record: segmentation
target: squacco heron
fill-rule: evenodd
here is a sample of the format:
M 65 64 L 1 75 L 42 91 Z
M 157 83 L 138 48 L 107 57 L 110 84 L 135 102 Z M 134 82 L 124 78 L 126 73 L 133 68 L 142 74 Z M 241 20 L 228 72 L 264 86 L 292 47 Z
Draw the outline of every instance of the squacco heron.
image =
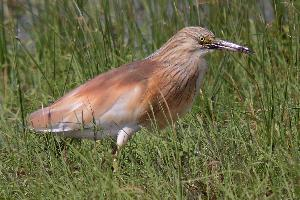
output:
M 179 31 L 160 48 L 152 54 L 141 60 L 126 64 L 102 74 L 87 82 L 66 94 L 51 105 L 40 109 L 32 113 L 29 117 L 29 123 L 31 128 L 37 132 L 52 133 L 68 137 L 81 138 L 87 138 L 96 140 L 109 136 L 116 139 L 118 149 L 124 146 L 128 141 L 130 137 L 142 127 L 150 127 L 152 121 L 156 122 L 158 127 L 162 128 L 186 113 L 191 107 L 195 98 L 199 91 L 200 86 L 207 69 L 207 65 L 204 59 L 204 55 L 215 50 L 227 50 L 245 53 L 252 52 L 249 48 L 216 38 L 212 32 L 202 27 L 186 27 Z

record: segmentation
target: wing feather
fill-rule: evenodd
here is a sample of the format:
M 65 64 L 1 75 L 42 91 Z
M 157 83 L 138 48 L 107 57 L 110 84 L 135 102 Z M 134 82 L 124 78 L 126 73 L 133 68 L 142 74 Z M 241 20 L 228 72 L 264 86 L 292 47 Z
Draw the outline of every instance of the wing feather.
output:
M 129 101 L 122 107 L 120 107 L 126 98 L 126 94 L 132 94 L 135 99 L 131 101 L 138 101 L 143 97 L 131 92 L 137 88 L 141 89 L 147 87 L 147 80 L 154 75 L 159 66 L 154 61 L 146 60 L 142 60 L 131 63 L 99 75 L 86 83 L 71 91 L 48 107 L 42 108 L 29 115 L 29 126 L 37 131 L 43 131 L 60 132 L 80 129 L 84 125 L 91 126 L 95 120 L 99 119 L 112 108 L 114 112 L 120 111 L 133 102 Z M 122 120 L 126 123 L 126 120 L 130 121 L 131 120 L 124 115 Z M 142 89 L 139 94 L 142 95 Z M 129 100 L 132 98 L 128 96 Z

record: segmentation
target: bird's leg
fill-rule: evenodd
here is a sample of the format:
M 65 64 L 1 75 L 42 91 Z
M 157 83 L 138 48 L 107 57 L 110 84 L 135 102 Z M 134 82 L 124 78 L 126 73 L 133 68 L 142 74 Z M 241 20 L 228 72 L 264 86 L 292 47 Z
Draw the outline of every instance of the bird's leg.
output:
M 139 130 L 139 127 L 135 126 L 133 127 L 125 127 L 118 132 L 117 140 L 117 144 L 115 148 L 114 147 L 112 154 L 113 152 L 113 170 L 115 173 L 118 169 L 118 157 L 119 153 L 123 147 L 127 144 L 128 141 L 134 133 L 138 130 Z
M 113 150 L 113 156 L 112 154 L 113 159 L 112 164 L 112 168 L 113 172 L 117 172 L 118 170 L 118 159 L 117 159 L 119 151 L 119 148 L 116 144 L 116 146 Z
M 113 172 L 116 172 L 118 167 L 117 158 L 119 150 L 119 149 L 118 145 L 114 143 L 112 149 L 112 159 L 113 157 L 112 164 L 112 168 Z

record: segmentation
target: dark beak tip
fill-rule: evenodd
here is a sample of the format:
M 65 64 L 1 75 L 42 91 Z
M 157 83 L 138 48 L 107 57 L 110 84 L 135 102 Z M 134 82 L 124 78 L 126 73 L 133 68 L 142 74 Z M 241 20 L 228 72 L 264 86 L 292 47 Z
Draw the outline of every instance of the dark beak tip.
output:
M 255 54 L 255 52 L 251 49 L 247 47 L 243 47 L 239 49 L 240 51 L 240 52 L 248 54 Z
M 249 55 L 255 54 L 254 53 L 252 50 L 248 49 L 247 50 L 243 49 L 244 50 L 241 50 L 238 52 Z
M 252 49 L 248 49 L 245 53 L 249 55 L 252 55 L 256 53 L 252 50 Z

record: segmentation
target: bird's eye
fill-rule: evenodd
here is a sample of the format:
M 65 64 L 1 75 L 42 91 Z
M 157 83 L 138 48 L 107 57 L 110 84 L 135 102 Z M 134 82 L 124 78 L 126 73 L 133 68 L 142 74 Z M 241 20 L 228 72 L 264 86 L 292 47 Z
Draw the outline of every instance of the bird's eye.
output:
M 199 43 L 202 44 L 205 42 L 205 38 L 204 37 L 200 37 L 199 39 Z

